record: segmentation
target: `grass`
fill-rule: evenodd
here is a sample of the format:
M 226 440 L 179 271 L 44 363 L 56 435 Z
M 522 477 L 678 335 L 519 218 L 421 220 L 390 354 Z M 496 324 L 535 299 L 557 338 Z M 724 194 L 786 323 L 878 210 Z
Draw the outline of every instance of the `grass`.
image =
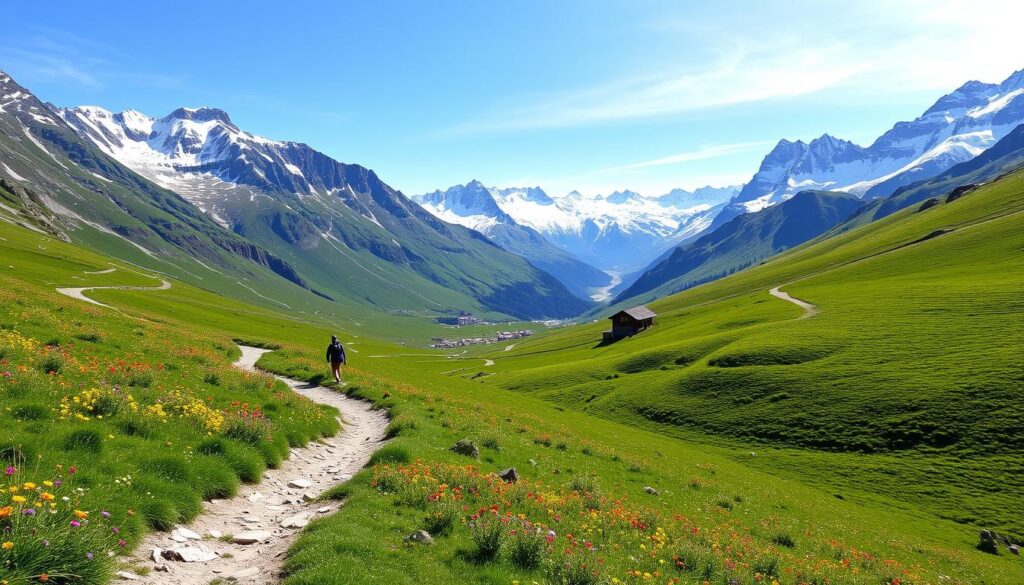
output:
M 343 339 L 352 352 L 345 391 L 389 410 L 391 441 L 367 469 L 328 495 L 346 500 L 336 513 L 311 523 L 286 558 L 286 584 L 330 583 L 341 573 L 351 582 L 588 583 L 670 581 L 862 583 L 1014 583 L 1021 571 L 1019 558 L 975 551 L 978 524 L 1018 535 L 1020 408 L 1008 386 L 1021 380 L 1011 343 L 993 343 L 992 331 L 1019 331 L 1021 271 L 1012 263 L 1020 249 L 1021 178 L 1012 178 L 915 215 L 904 213 L 789 253 L 756 268 L 662 301 L 658 326 L 640 336 L 600 347 L 600 324 L 567 328 L 519 341 L 511 352 L 475 347 L 464 359 L 493 358 L 492 375 L 471 380 L 454 371 L 463 359 L 439 352 L 412 351 L 343 329 Z M 330 413 L 299 400 L 264 376 L 247 376 L 227 366 L 237 355 L 232 338 L 279 348 L 259 361 L 265 369 L 311 381 L 324 374 L 321 346 L 337 326 L 314 317 L 256 307 L 181 284 L 161 292 L 95 291 L 93 296 L 118 310 L 91 306 L 55 295 L 52 287 L 88 278 L 84 285 L 152 280 L 122 271 L 84 277 L 110 260 L 3 224 L 0 250 L 11 269 L 0 274 L 0 353 L 16 383 L 0 378 L 5 436 L 0 452 L 18 471 L 17 483 L 49 481 L 76 465 L 75 486 L 85 490 L 76 510 L 108 511 L 131 549 L 145 530 L 164 528 L 198 513 L 202 497 L 232 493 L 240 481 L 254 481 L 292 445 L 334 431 Z M 821 306 L 818 317 L 800 320 L 801 309 L 767 295 L 768 288 L 789 283 L 783 290 Z M 273 425 L 268 437 L 258 428 L 231 428 L 231 418 L 256 409 Z M 482 448 L 479 462 L 447 450 L 464 437 Z M 419 528 L 437 532 L 431 546 L 406 540 Z M 46 373 L 37 364 L 48 355 L 63 359 L 60 372 Z M 521 481 L 506 485 L 492 473 L 515 466 Z M 955 230 L 917 245 L 903 246 L 942 226 Z M 19 565 L 17 577 L 36 577 L 46 567 Z M 24 530 L 11 550 L 32 550 Z M 93 341 L 75 335 L 100 331 Z

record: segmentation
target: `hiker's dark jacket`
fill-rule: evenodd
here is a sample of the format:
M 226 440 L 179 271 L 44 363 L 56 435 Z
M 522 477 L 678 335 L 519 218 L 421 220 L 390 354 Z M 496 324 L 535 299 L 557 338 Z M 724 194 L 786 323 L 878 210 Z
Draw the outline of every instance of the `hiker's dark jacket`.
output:
M 333 363 L 342 363 L 346 361 L 346 358 L 344 348 L 341 343 L 331 343 L 327 349 L 326 356 L 327 360 Z

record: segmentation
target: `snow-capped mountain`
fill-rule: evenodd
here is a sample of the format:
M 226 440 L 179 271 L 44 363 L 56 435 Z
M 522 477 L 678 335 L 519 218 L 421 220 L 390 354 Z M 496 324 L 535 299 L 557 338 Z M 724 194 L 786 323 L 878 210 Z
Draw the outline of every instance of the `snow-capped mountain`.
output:
M 801 190 L 820 189 L 848 192 L 866 198 L 888 196 L 900 187 L 934 176 L 959 163 L 973 158 L 998 141 L 1024 120 L 1024 69 L 1015 73 L 998 85 L 971 81 L 939 100 L 915 120 L 896 124 L 866 148 L 825 134 L 809 142 L 781 140 L 764 159 L 758 171 L 733 202 L 732 210 L 722 216 L 755 211 L 788 198 Z
M 487 241 L 476 232 L 442 222 L 382 181 L 373 171 L 359 165 L 342 163 L 302 143 L 270 140 L 239 129 L 224 111 L 213 108 L 180 108 L 163 117 L 154 118 L 135 111 L 114 113 L 93 105 L 65 109 L 49 107 L 69 127 L 106 154 L 154 183 L 178 193 L 228 230 L 260 244 L 291 262 L 323 291 L 396 310 L 421 307 L 442 311 L 460 310 L 495 311 L 523 318 L 574 316 L 590 306 L 549 274 Z
M 586 197 L 575 191 L 554 199 L 538 187 L 524 188 L 488 188 L 474 180 L 468 184 L 414 197 L 416 201 L 441 219 L 473 228 L 486 234 L 496 225 L 511 221 L 535 230 L 557 246 L 583 261 L 609 272 L 620 273 L 641 268 L 666 250 L 698 234 L 709 225 L 722 204 L 739 192 L 739 187 L 716 188 L 706 187 L 692 192 L 679 189 L 657 197 L 646 197 L 632 191 L 618 191 L 605 196 Z

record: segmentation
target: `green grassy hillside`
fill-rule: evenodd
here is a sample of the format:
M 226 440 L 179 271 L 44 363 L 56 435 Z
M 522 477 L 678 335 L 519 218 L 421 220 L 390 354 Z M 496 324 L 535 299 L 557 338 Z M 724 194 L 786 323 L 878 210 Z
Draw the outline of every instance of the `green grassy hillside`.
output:
M 635 282 L 617 296 L 613 304 L 617 306 L 629 306 L 666 296 L 736 272 L 781 252 L 799 245 L 822 234 L 854 213 L 862 204 L 858 198 L 849 194 L 824 191 L 805 191 L 784 202 L 757 212 L 744 214 L 692 242 L 680 246 L 664 259 L 648 268 Z
M 111 259 L 10 224 L 0 222 L 0 334 L 3 340 L 0 423 L 11 434 L 1 454 L 15 472 L 1 481 L 36 499 L 56 480 L 86 491 L 50 516 L 26 517 L 31 500 L 5 502 L 20 513 L 0 554 L 1 580 L 72 582 L 69 572 L 100 582 L 144 530 L 188 519 L 204 497 L 227 494 L 281 456 L 282 448 L 333 430 L 324 412 L 226 366 L 236 354 L 231 339 L 283 346 L 260 361 L 262 367 L 305 379 L 323 377 L 322 348 L 328 334 L 339 329 L 351 352 L 348 391 L 390 410 L 392 440 L 365 471 L 330 495 L 347 501 L 337 513 L 311 523 L 288 557 L 286 584 L 326 583 L 344 574 L 349 582 L 598 583 L 1016 583 L 1022 567 L 1018 557 L 977 552 L 974 521 L 1019 534 L 1013 510 L 1019 509 L 1019 407 L 1010 399 L 1021 378 L 1012 348 L 1020 323 L 1021 269 L 1012 262 L 1021 249 L 1022 177 L 1015 176 L 925 212 L 900 214 L 656 304 L 661 323 L 641 336 L 608 346 L 598 344 L 603 323 L 573 327 L 495 348 L 460 354 L 408 350 L 379 340 L 356 323 L 248 304 L 177 281 L 163 291 L 94 290 L 88 295 L 115 308 L 96 307 L 55 294 L 56 286 L 152 285 L 156 280 Z M 234 403 L 258 405 L 272 440 L 257 441 L 233 426 Z M 801 320 L 802 309 L 766 294 L 777 286 L 820 307 L 819 315 Z M 478 461 L 452 452 L 448 447 L 466 437 L 481 449 Z M 438 537 L 431 547 L 407 544 L 405 535 L 427 527 Z M 40 544 L 40 530 L 78 554 L 52 554 Z M 510 487 L 489 473 L 514 465 L 523 479 Z M 90 515 L 89 532 L 68 529 L 76 510 Z M 919 423 L 928 420 L 955 430 L 954 440 Z M 139 427 L 157 415 L 157 404 L 167 422 Z M 917 429 L 919 433 L 883 434 L 885 428 Z M 114 550 L 113 561 L 83 553 Z M 122 529 L 124 548 L 106 530 Z M 1006 332 L 1002 343 L 992 343 L 991 330 Z
M 603 322 L 516 344 L 512 351 L 479 354 L 497 361 L 482 383 L 538 396 L 562 406 L 693 440 L 782 450 L 750 463 L 803 481 L 920 503 L 935 513 L 965 523 L 998 527 L 1024 539 L 1019 506 L 1024 468 L 1016 454 L 1024 441 L 1024 410 L 1018 397 L 1024 373 L 1020 357 L 1024 342 L 1024 275 L 1020 262 L 1024 230 L 1024 174 L 1017 173 L 956 200 L 920 212 L 908 209 L 885 219 L 772 259 L 763 265 L 655 303 L 660 323 L 651 331 L 609 346 L 599 343 Z M 820 307 L 819 315 L 803 320 L 801 308 L 767 294 L 775 286 Z

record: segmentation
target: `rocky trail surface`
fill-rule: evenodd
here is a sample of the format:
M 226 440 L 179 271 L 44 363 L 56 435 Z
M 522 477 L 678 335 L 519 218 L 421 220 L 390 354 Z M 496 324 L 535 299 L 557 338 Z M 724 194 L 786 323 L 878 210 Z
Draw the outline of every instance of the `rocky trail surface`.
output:
M 334 406 L 340 410 L 343 429 L 337 436 L 310 443 L 306 447 L 292 449 L 289 458 L 277 469 L 267 470 L 259 484 L 243 486 L 235 498 L 205 502 L 202 514 L 187 526 L 181 526 L 168 533 L 153 533 L 146 537 L 135 553 L 135 565 L 152 568 L 145 577 L 126 570 L 118 573 L 122 580 L 161 585 L 205 585 L 216 580 L 262 584 L 278 583 L 286 552 L 306 524 L 320 516 L 335 512 L 340 504 L 336 502 L 319 502 L 314 499 L 324 491 L 347 480 L 365 466 L 374 450 L 384 441 L 388 419 L 383 411 L 373 409 L 369 403 L 347 397 L 337 391 L 278 376 L 296 392 L 316 402 Z M 241 346 L 242 355 L 235 366 L 254 370 L 256 361 L 268 350 Z

